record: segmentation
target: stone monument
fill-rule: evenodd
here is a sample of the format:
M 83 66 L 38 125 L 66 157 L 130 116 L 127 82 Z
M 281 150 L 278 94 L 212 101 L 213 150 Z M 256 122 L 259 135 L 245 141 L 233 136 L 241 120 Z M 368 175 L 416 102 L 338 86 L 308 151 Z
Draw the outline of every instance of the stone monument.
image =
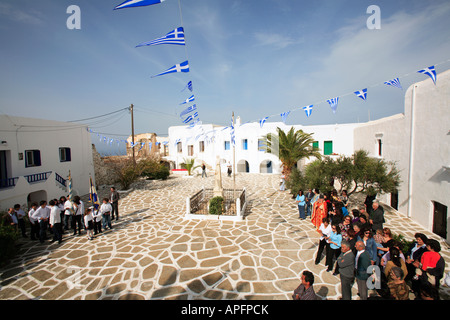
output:
M 218 196 L 223 197 L 223 191 L 221 173 L 220 158 L 218 155 L 217 158 L 215 172 L 215 180 L 213 192 L 213 196 L 216 197 Z

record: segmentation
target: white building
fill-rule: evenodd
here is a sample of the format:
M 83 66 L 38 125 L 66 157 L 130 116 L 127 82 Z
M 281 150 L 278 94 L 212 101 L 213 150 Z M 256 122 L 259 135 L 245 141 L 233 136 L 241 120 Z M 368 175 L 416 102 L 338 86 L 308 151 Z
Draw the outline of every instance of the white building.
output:
M 437 75 L 436 85 L 429 79 L 413 84 L 406 92 L 404 113 L 364 124 L 355 129 L 354 150 L 363 149 L 368 151 L 371 156 L 383 158 L 388 161 L 395 161 L 397 167 L 400 171 L 402 183 L 397 194 L 392 194 L 381 196 L 383 202 L 390 204 L 429 230 L 439 235 L 450 242 L 450 237 L 447 230 L 449 220 L 448 211 L 450 203 L 450 71 L 446 71 Z
M 63 122 L 17 117 L 2 115 L 0 119 L 0 209 L 5 210 L 15 204 L 28 205 L 32 202 L 36 202 L 53 199 L 68 194 L 67 179 L 70 170 L 74 195 L 84 195 L 89 193 L 89 175 L 95 181 L 92 153 L 91 137 L 85 126 Z
M 170 156 L 165 159 L 175 162 L 175 167 L 179 169 L 185 158 L 195 158 L 197 166 L 204 162 L 209 168 L 215 168 L 216 160 L 218 156 L 222 164 L 222 172 L 226 171 L 228 164 L 233 164 L 233 147 L 231 143 L 230 127 L 219 126 L 208 124 L 203 124 L 190 128 L 186 126 L 169 127 L 169 150 Z M 236 172 L 263 173 L 281 173 L 281 163 L 276 154 L 266 153 L 263 149 L 264 136 L 270 133 L 277 134 L 277 126 L 287 132 L 292 126 L 286 125 L 282 122 L 266 122 L 261 129 L 260 123 L 249 123 L 241 124 L 238 116 L 235 126 L 235 154 Z M 315 140 L 315 146 L 319 148 L 324 155 L 344 155 L 349 156 L 353 154 L 353 131 L 359 124 L 337 124 L 335 125 L 324 125 L 308 126 L 294 125 L 295 130 L 301 129 L 308 133 L 312 133 Z M 311 159 L 297 165 L 303 165 L 315 159 Z
M 394 207 L 426 228 L 450 242 L 450 236 L 447 232 L 449 220 L 448 209 L 450 201 L 450 70 L 438 74 L 436 85 L 429 79 L 414 84 L 406 92 L 404 113 L 377 120 L 359 124 L 346 124 L 307 126 L 293 125 L 296 130 L 301 129 L 306 132 L 311 133 L 323 155 L 343 155 L 350 156 L 357 150 L 363 149 L 369 152 L 369 156 L 382 158 L 388 161 L 394 161 L 401 174 L 401 184 L 397 193 L 378 195 L 381 201 Z M 191 129 L 185 126 L 169 127 L 170 149 L 170 159 L 178 169 L 184 158 L 193 157 L 197 159 L 197 164 L 205 163 L 214 170 L 217 155 L 223 163 L 222 171 L 226 171 L 227 163 L 232 163 L 232 151 L 230 131 L 222 126 L 208 125 L 201 125 Z M 235 132 L 236 149 L 235 158 L 238 172 L 263 173 L 281 173 L 281 163 L 275 155 L 259 151 L 259 140 L 268 133 L 276 133 L 277 126 L 286 131 L 291 128 L 281 122 L 265 123 L 262 129 L 258 123 L 248 123 L 241 125 L 238 117 Z M 301 166 L 312 160 L 297 164 Z

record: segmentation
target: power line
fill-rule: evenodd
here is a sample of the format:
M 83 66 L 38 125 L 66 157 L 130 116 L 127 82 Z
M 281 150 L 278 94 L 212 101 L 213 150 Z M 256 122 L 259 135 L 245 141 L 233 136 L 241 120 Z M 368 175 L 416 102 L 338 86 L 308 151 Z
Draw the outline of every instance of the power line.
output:
M 80 122 L 89 120 L 96 119 L 111 115 L 117 113 L 122 112 L 126 110 L 129 110 L 129 107 L 128 107 L 116 111 L 98 116 L 88 118 L 84 119 L 76 120 L 67 121 L 70 122 Z

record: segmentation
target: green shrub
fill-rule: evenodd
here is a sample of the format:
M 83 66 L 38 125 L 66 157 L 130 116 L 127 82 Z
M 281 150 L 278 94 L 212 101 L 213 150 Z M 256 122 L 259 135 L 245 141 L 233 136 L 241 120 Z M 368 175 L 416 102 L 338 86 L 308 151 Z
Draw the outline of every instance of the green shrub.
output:
M 146 178 L 151 180 L 156 179 L 160 179 L 165 180 L 169 177 L 170 173 L 170 170 L 163 164 L 162 164 L 155 160 L 149 159 L 145 159 L 147 160 L 140 160 L 139 165 L 141 176 L 146 177 Z
M 223 210 L 223 201 L 224 201 L 223 197 L 218 196 L 211 199 L 209 203 L 209 214 L 215 215 L 219 215 L 222 214 Z
M 9 258 L 13 257 L 16 252 L 15 242 L 18 238 L 18 234 L 17 233 L 12 227 L 8 226 L 4 226 L 0 225 L 0 265 L 3 265 Z M 2 219 L 0 219 L 0 222 L 2 222 Z

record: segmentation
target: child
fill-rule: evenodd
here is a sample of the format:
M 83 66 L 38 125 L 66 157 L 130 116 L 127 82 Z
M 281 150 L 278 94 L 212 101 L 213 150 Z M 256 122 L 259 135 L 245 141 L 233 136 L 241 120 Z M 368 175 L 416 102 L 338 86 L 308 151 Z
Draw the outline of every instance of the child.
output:
M 87 229 L 87 235 L 89 240 L 93 240 L 93 234 L 94 222 L 94 218 L 92 213 L 92 209 L 88 208 L 90 209 L 86 209 L 84 217 L 85 228 Z
M 93 207 L 94 226 L 94 235 L 99 234 L 97 233 L 102 233 L 102 212 L 97 208 Z

